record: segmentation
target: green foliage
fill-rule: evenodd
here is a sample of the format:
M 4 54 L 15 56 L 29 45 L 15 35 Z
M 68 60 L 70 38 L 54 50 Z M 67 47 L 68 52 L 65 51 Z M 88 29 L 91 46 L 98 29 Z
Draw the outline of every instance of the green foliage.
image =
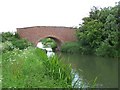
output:
M 56 56 L 48 58 L 48 60 L 44 61 L 45 68 L 47 72 L 46 74 L 51 76 L 50 77 L 54 78 L 53 79 L 58 81 L 63 80 L 64 84 L 64 85 L 68 85 L 68 83 L 70 87 L 71 85 L 71 81 L 72 83 L 73 78 L 71 74 L 71 65 L 67 64 L 69 65 L 62 64 L 64 63 Z
M 68 43 L 64 43 L 61 48 L 62 53 L 63 52 L 70 53 L 76 53 L 80 52 L 80 50 L 79 43 L 75 42 L 66 42 Z
M 118 46 L 120 42 L 119 41 L 118 42 L 119 38 L 118 36 L 120 32 L 118 30 L 118 25 L 119 25 L 117 21 L 118 21 L 119 18 L 118 13 L 119 8 L 120 4 L 118 3 L 115 7 L 111 7 L 98 9 L 95 7 L 94 6 L 90 13 L 89 17 L 87 17 L 83 18 L 83 22 L 84 21 L 77 30 L 77 34 L 76 32 L 79 42 L 81 43 L 79 47 L 82 48 L 83 54 L 85 50 L 85 52 L 89 52 L 89 53 L 103 56 L 118 57 L 119 57 L 118 54 L 120 50 L 117 49 L 119 49 Z
M 20 39 L 18 40 L 12 41 L 12 43 L 15 49 L 16 48 L 23 49 L 28 48 L 26 47 L 33 45 L 31 43 L 24 39 Z
M 11 41 L 18 39 L 20 39 L 19 35 L 15 32 L 16 33 L 6 32 L 2 32 L 0 35 L 1 38 L 2 36 L 2 42 Z
M 102 43 L 101 43 L 100 47 L 96 49 L 96 55 L 103 56 L 117 57 L 118 55 L 118 51 L 116 50 L 115 49 L 113 46 L 109 45 L 109 43 L 105 42 L 107 43 L 104 42 Z
M 22 50 L 23 49 L 28 48 L 26 47 L 32 46 L 32 44 L 26 40 L 25 39 L 21 39 L 17 33 L 15 32 L 16 33 L 7 32 L 3 32 L 0 34 L 1 40 L 2 38 L 0 45 L 0 51 L 3 51 L 4 52 L 13 50 L 14 48 L 18 48 Z
M 41 41 L 46 47 L 50 47 L 49 46 L 53 49 L 57 48 L 57 44 L 53 39 L 49 38 L 44 38 L 46 39 L 42 39 Z
M 15 34 L 8 32 L 4 33 L 1 33 L 0 35 L 1 37 L 0 50 L 2 53 L 2 63 L 3 75 L 2 87 L 6 88 L 10 87 L 19 88 L 24 88 L 29 87 L 29 88 L 33 87 L 42 88 L 58 87 L 58 88 L 62 87 L 66 88 L 67 87 L 72 87 L 71 83 L 72 83 L 71 67 L 69 65 L 65 65 L 61 62 L 57 56 L 55 56 L 48 58 L 45 52 L 42 50 L 38 48 L 33 47 L 32 44 L 27 41 L 27 40 L 19 38 L 19 36 L 16 32 Z M 44 44 L 45 43 L 48 45 L 52 45 L 50 46 L 55 47 L 56 43 L 51 39 L 47 38 L 49 39 L 44 40 Z
M 72 80 L 71 71 L 71 67 L 67 67 L 70 65 L 65 65 L 60 61 L 59 61 L 58 57 L 54 56 L 56 57 L 48 58 L 46 54 L 43 50 L 42 50 L 38 48 L 30 47 L 27 48 L 23 50 L 15 49 L 12 51 L 10 51 L 3 53 L 2 58 L 2 76 L 3 74 L 2 81 L 2 87 L 5 88 L 40 88 L 62 88 L 73 87 L 71 86 Z
M 0 52 L 4 52 L 13 50 L 13 44 L 9 41 L 7 41 L 3 43 L 1 41 L 0 46 Z
M 120 43 L 120 38 L 119 25 L 120 27 L 119 20 L 120 20 L 119 13 L 118 13 L 120 10 L 120 2 L 119 2 L 113 7 L 104 8 L 99 9 L 95 7 L 92 8 L 90 13 L 89 17 L 87 17 L 83 18 L 83 22 L 84 23 L 80 24 L 79 29 L 78 27 L 76 33 L 78 40 L 78 42 L 72 43 L 65 43 L 62 47 L 62 51 L 65 52 L 80 52 L 82 54 L 94 54 L 102 56 L 119 57 L 120 57 L 120 47 L 119 49 Z

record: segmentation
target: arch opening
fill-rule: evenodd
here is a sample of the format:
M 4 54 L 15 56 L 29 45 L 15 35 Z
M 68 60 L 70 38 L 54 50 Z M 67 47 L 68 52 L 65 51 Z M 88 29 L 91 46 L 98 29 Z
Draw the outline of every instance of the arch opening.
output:
M 37 43 L 41 42 L 47 47 L 49 47 L 53 49 L 53 51 L 59 51 L 61 48 L 62 41 L 61 40 L 56 38 L 57 37 L 46 36 L 48 37 L 41 38 Z

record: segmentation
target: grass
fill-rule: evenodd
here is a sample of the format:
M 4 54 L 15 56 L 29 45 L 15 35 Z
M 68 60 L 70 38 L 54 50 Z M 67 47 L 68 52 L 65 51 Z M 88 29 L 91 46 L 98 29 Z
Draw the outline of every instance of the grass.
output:
M 2 54 L 2 76 L 3 74 L 2 81 L 2 87 L 5 88 L 25 88 L 37 88 L 65 88 L 72 87 L 72 82 L 71 69 L 70 65 L 64 65 L 60 59 L 56 56 L 49 58 L 47 56 L 43 50 L 33 47 L 28 47 L 28 48 L 23 50 L 15 49 L 13 51 L 9 51 L 5 53 Z
M 2 53 L 0 51 L 0 88 L 2 88 Z
M 64 43 L 61 48 L 61 51 L 67 53 L 80 53 L 81 51 L 80 50 L 79 43 L 77 42 L 66 42 L 68 43 Z

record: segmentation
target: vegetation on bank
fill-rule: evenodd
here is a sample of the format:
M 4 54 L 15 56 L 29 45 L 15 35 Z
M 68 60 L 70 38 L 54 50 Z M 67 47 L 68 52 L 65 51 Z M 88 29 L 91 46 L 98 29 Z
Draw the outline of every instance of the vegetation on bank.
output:
M 48 58 L 45 52 L 42 50 L 33 46 L 32 44 L 23 39 L 21 39 L 17 36 L 17 33 L 15 34 L 8 32 L 4 33 L 3 32 L 0 36 L 2 36 L 2 42 L 0 43 L 0 47 L 1 51 L 3 51 L 0 57 L 2 56 L 2 60 L 0 62 L 2 62 L 2 87 L 5 88 L 44 88 L 65 88 L 72 87 L 72 83 L 73 77 L 71 73 L 72 70 L 70 65 L 64 65 L 60 59 L 56 56 L 50 57 Z M 9 44 L 7 43 L 5 42 L 9 42 Z
M 51 47 L 53 50 L 54 52 L 57 47 L 57 44 L 53 39 L 49 38 L 45 38 L 40 41 L 44 44 L 45 47 Z
M 80 46 L 78 42 L 66 42 L 68 43 L 64 43 L 61 48 L 61 52 L 70 53 L 80 53 L 79 46 Z
M 87 17 L 83 18 L 83 22 L 84 23 L 80 24 L 79 28 L 77 28 L 77 32 L 76 33 L 78 40 L 78 42 L 72 43 L 68 43 L 63 45 L 62 50 L 62 51 L 66 52 L 75 52 L 79 50 L 80 53 L 85 54 L 92 54 L 100 56 L 118 57 L 120 56 L 120 47 L 119 49 L 120 43 L 120 36 L 119 25 L 120 17 L 119 19 L 120 11 L 120 2 L 118 2 L 114 7 L 102 8 L 99 9 L 95 7 L 92 8 L 90 14 L 89 12 L 89 17 Z M 70 51 L 70 48 L 76 48 L 74 49 L 73 49 Z M 77 47 L 75 47 L 76 45 L 76 43 L 78 43 Z
M 3 53 L 5 52 L 15 50 L 13 49 L 17 48 L 21 50 L 26 48 L 30 46 L 33 46 L 33 44 L 29 42 L 25 39 L 21 39 L 17 33 L 6 32 L 2 32 L 0 35 L 0 41 L 1 39 L 0 46 L 0 52 L 4 52 Z
M 71 74 L 72 69 L 70 65 L 67 65 L 63 64 L 61 60 L 56 56 L 55 56 L 48 58 L 45 52 L 42 50 L 33 46 L 31 43 L 24 39 L 21 39 L 17 33 L 13 33 L 8 32 L 4 33 L 0 33 L 0 39 L 1 40 L 0 45 L 0 51 L 2 59 L 0 63 L 2 62 L 2 87 L 5 88 L 11 87 L 12 88 L 28 88 L 26 87 L 33 88 L 51 88 L 65 88 L 72 87 L 73 74 Z M 120 1 L 115 7 L 111 7 L 100 9 L 99 9 L 95 7 L 91 10 L 89 17 L 87 17 L 83 18 L 83 22 L 79 27 L 76 33 L 78 40 L 79 41 L 75 42 L 65 43 L 62 47 L 61 51 L 64 52 L 71 53 L 92 54 L 102 56 L 119 57 L 120 55 L 120 47 L 119 49 L 120 43 L 120 39 L 119 24 L 120 18 L 119 20 L 120 10 L 119 12 L 120 5 Z M 45 39 L 47 40 L 43 40 L 44 44 L 52 43 L 51 46 L 53 48 L 57 47 L 53 43 L 54 42 L 49 39 Z
M 59 88 L 63 88 L 72 87 L 71 85 L 72 81 L 71 68 L 69 65 L 64 65 L 61 61 L 60 62 L 56 56 L 54 57 L 48 58 L 45 52 L 44 53 L 41 49 L 32 47 L 29 47 L 23 50 L 16 49 L 12 51 L 9 51 L 5 53 L 3 53 L 2 58 L 2 73 L 3 77 L 2 82 L 2 87 L 4 88 L 9 87 L 24 88 L 28 87 L 39 88 L 52 88 L 54 87 Z

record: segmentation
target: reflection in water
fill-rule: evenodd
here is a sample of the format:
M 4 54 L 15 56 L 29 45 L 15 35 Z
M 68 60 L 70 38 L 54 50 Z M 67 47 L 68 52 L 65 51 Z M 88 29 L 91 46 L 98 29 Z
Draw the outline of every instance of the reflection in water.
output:
M 50 57 L 55 55 L 55 54 L 52 50 L 52 48 L 45 48 L 47 52 L 47 56 Z
M 74 70 L 71 72 L 75 75 L 74 76 L 72 83 L 72 87 L 75 88 L 82 88 L 80 87 L 85 88 L 89 87 L 88 86 L 88 85 L 84 83 L 83 85 L 83 80 L 82 79 L 79 75 L 79 74 L 74 72 Z
M 76 72 L 72 82 L 72 86 L 75 88 L 81 88 L 79 86 L 83 85 L 82 84 L 82 80 Z
M 61 54 L 62 59 L 66 64 L 70 63 L 71 64 L 73 69 L 76 70 L 77 70 L 78 74 L 75 75 L 76 79 L 73 81 L 76 81 L 77 77 L 80 77 L 80 84 L 81 84 L 85 85 L 82 87 L 94 86 L 92 85 L 96 84 L 97 87 L 106 88 L 117 88 L 118 86 L 118 60 L 116 59 L 111 58 L 107 58 L 92 56 L 85 56 L 77 54 Z M 95 83 L 94 82 L 95 80 Z
M 47 52 L 47 56 L 50 57 L 54 56 L 56 54 L 51 50 L 53 49 L 49 47 L 45 48 L 44 44 L 41 43 L 43 42 L 39 42 L 37 45 L 37 47 L 46 51 Z

